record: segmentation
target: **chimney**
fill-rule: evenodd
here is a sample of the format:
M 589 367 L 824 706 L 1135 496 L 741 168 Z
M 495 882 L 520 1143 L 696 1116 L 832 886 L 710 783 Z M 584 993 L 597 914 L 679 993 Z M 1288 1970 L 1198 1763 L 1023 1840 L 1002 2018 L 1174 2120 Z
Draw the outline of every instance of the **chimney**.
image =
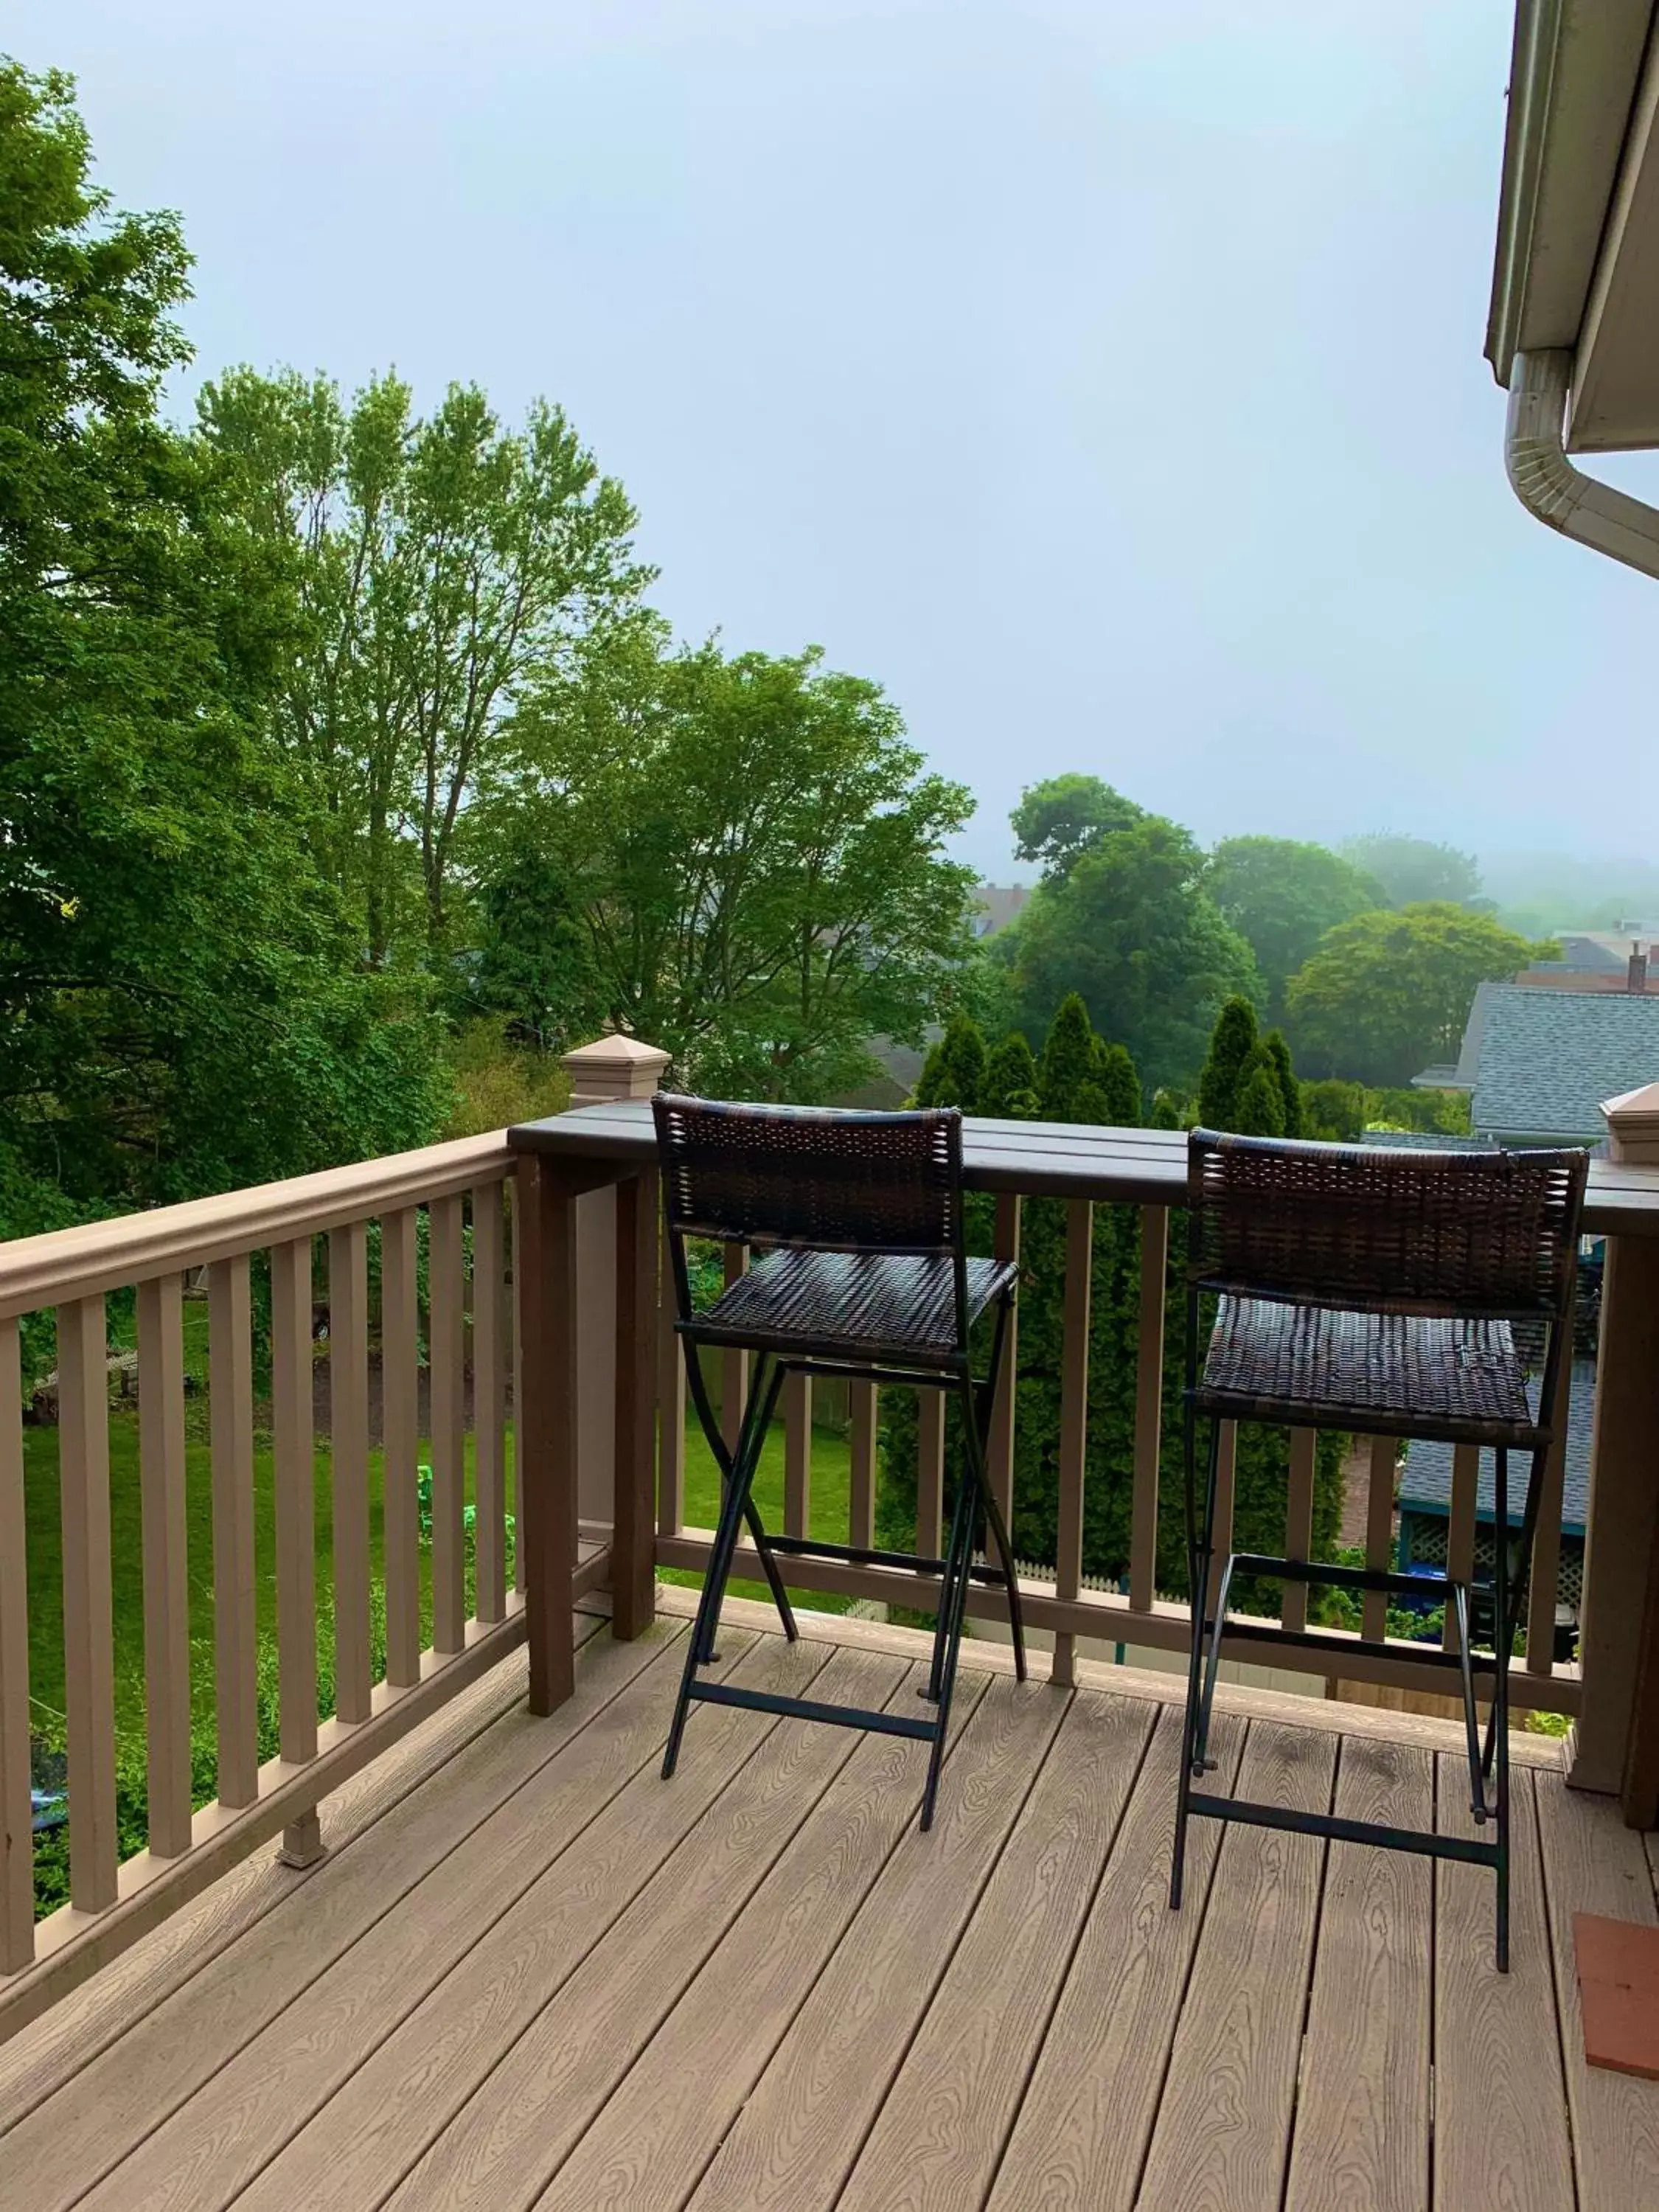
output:
M 1632 943 L 1627 973 L 1627 992 L 1632 994 L 1644 995 L 1647 989 L 1648 953 L 1640 943 Z

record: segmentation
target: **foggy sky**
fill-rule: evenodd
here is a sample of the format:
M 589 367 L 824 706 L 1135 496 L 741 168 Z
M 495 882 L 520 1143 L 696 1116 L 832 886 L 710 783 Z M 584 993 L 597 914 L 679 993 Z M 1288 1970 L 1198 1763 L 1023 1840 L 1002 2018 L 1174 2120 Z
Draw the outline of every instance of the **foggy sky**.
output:
M 1006 879 L 1009 808 L 1028 781 L 1081 768 L 1212 837 L 1248 830 L 1326 838 L 1387 826 L 1493 849 L 1650 854 L 1659 773 L 1652 732 L 1654 585 L 1544 530 L 1516 504 L 1502 472 L 1503 398 L 1482 359 L 1512 19 L 1509 0 L 1191 0 L 1164 8 L 1106 0 L 679 0 L 681 3 L 266 0 L 9 0 L 0 48 L 76 74 L 103 179 L 123 206 L 179 208 L 198 264 L 187 322 L 201 376 L 237 362 L 328 369 L 349 386 L 394 364 L 428 404 L 451 379 L 479 380 L 509 416 L 538 392 L 557 398 L 638 506 L 658 603 L 685 635 L 782 652 L 808 642 L 888 687 L 931 759 L 980 797 L 964 855 Z M 1659 465 L 1646 458 L 1596 467 L 1659 498 Z

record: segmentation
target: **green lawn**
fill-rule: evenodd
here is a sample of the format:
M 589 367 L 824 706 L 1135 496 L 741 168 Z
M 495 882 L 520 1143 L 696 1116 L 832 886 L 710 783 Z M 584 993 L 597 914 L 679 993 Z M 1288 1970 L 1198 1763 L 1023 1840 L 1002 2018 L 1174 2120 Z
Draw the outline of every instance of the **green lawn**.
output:
M 846 1543 L 849 1531 L 850 1449 L 847 1437 L 831 1430 L 813 1429 L 809 1500 L 809 1532 L 819 1539 Z M 689 1526 L 713 1528 L 719 1516 L 720 1484 L 717 1466 L 696 1421 L 689 1421 L 686 1449 L 684 1519 Z M 782 1529 L 784 1485 L 784 1431 L 781 1421 L 773 1427 L 763 1452 L 752 1492 L 768 1528 Z M 791 1591 L 804 1607 L 830 1612 L 845 1611 L 850 1601 L 823 1592 Z M 770 1601 L 766 1584 L 734 1579 L 729 1586 L 732 1595 Z M 663 1571 L 663 1581 L 696 1586 L 702 1582 L 700 1574 L 684 1571 Z

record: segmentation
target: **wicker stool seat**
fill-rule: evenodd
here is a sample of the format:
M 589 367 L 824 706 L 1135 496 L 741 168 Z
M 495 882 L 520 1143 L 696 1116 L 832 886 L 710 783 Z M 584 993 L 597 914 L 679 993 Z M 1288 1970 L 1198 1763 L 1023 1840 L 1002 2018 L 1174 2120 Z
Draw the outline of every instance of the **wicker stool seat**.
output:
M 933 1365 L 950 1364 L 958 1357 L 955 1268 L 947 1257 L 864 1252 L 850 1253 L 788 1249 L 765 1254 L 683 1332 L 689 1340 L 803 1354 L 832 1343 L 846 1357 Z M 968 1317 L 970 1327 L 995 1299 L 1012 1291 L 1018 1271 L 1013 1263 L 969 1257 L 965 1266 Z
M 1496 1956 L 1501 1972 L 1509 1963 L 1509 1680 L 1538 1507 L 1537 1468 L 1553 1440 L 1561 1372 L 1571 1352 L 1573 1291 L 1588 1155 L 1580 1150 L 1518 1152 L 1401 1151 L 1221 1135 L 1199 1129 L 1190 1134 L 1184 1461 L 1192 1638 L 1170 1887 L 1171 1907 L 1181 1905 L 1188 1822 L 1194 1815 L 1266 1826 L 1489 1864 L 1497 1873 Z M 1455 1671 L 1461 1679 L 1472 1814 L 1493 1839 L 1416 1831 L 1219 1795 L 1202 1786 L 1224 1643 L 1319 1653 L 1338 1675 L 1353 1639 L 1305 1625 L 1229 1613 L 1235 1576 L 1327 1586 L 1357 1595 L 1440 1600 L 1453 1632 L 1449 1648 L 1413 1648 L 1416 1659 Z M 1490 1575 L 1430 1577 L 1215 1548 L 1221 1428 L 1237 1421 L 1443 1441 L 1494 1451 L 1493 1564 Z M 1508 1453 L 1529 1454 L 1518 1532 L 1510 1513 Z M 1514 1325 L 1543 1345 L 1535 1407 Z M 1200 1417 L 1209 1421 L 1208 1473 L 1200 1493 L 1195 1432 Z M 1206 1305 L 1214 1314 L 1200 1362 L 1200 1322 Z M 1483 1743 L 1477 1685 L 1491 1703 Z M 1492 1656 L 1474 1650 L 1483 1631 Z
M 893 1114 L 741 1106 L 659 1094 L 653 1103 L 670 1255 L 691 1401 L 723 1479 L 722 1504 L 663 1762 L 664 1779 L 673 1775 L 690 1705 L 699 1700 L 917 1738 L 930 1746 L 920 1825 L 932 1826 L 969 1583 L 994 1583 L 1005 1591 L 1018 1675 L 1027 1671 L 1018 1584 L 1006 1525 L 987 1476 L 988 1434 L 1018 1270 L 1012 1264 L 966 1255 L 963 1215 L 961 1115 L 954 1109 Z M 943 1559 L 769 1533 L 752 1499 L 753 1480 L 785 1376 L 793 1372 L 941 1390 L 958 1399 L 964 1456 Z M 779 1558 L 805 1557 L 925 1571 L 940 1581 L 926 1715 L 830 1705 L 704 1679 L 738 1539 L 746 1526 L 788 1637 L 797 1634 Z M 699 1353 L 714 1346 L 751 1352 L 754 1370 L 734 1445 L 729 1445 L 709 1396 Z M 705 1311 L 695 1310 L 685 1252 L 690 1237 L 750 1247 L 753 1261 Z M 995 1311 L 988 1374 L 975 1375 L 969 1342 L 976 1322 Z M 997 1564 L 975 1559 L 981 1520 Z
M 1503 1320 L 1367 1313 L 1224 1296 L 1220 1302 L 1197 1391 L 1198 1409 L 1215 1418 L 1348 1429 L 1365 1434 L 1396 1433 L 1443 1441 L 1530 1447 L 1538 1432 L 1510 1324 Z

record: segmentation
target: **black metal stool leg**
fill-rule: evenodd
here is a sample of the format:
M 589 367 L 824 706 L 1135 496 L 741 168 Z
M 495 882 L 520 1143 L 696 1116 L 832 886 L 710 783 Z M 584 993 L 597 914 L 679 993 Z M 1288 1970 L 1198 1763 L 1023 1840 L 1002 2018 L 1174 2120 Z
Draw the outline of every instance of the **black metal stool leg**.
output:
M 696 1348 L 688 1343 L 685 1348 L 688 1382 L 699 1423 L 723 1479 L 723 1499 L 733 1481 L 734 1454 L 727 1447 L 711 1403 Z M 787 1637 L 793 1641 L 798 1632 L 775 1560 L 759 1516 L 744 1490 L 744 1516 Z M 766 1369 L 767 1354 L 761 1354 L 739 1428 L 738 1455 L 743 1454 L 752 1417 L 760 1407 L 763 1384 L 769 1392 L 758 1437 L 753 1447 L 757 1462 L 772 1417 L 782 1377 L 781 1368 Z M 698 1647 L 706 1662 L 714 1660 L 713 1627 L 699 1636 Z
M 974 1523 L 974 1492 L 965 1474 L 959 1482 L 957 1502 L 946 1559 L 947 1600 L 942 1592 L 933 1672 L 938 1679 L 938 1707 L 921 1806 L 921 1827 L 925 1833 L 931 1828 L 948 1731 L 949 1719 L 969 1587 Z
M 662 1778 L 670 1778 L 674 1771 L 697 1669 L 714 1658 L 714 1638 L 758 1454 L 758 1439 L 763 1439 L 781 1378 L 777 1368 L 757 1374 L 739 1434 L 737 1452 L 732 1455 L 720 1519 L 690 1640 L 662 1766 Z
M 972 1474 L 1004 1576 L 1017 1680 L 1024 1683 L 1028 1674 L 1022 1610 L 1014 1558 L 1008 1529 L 989 1480 L 988 1425 L 993 1410 L 1004 1337 L 1000 1326 L 994 1355 L 992 1373 L 983 1391 L 987 1421 L 981 1425 L 977 1413 L 978 1386 L 969 1382 L 964 1391 L 964 1410 Z
M 1200 1526 L 1195 1516 L 1196 1410 L 1188 1395 L 1185 1413 L 1184 1456 L 1189 1540 L 1189 1571 L 1192 1627 L 1188 1688 L 1183 1713 L 1176 1829 L 1173 1850 L 1170 1902 L 1171 1909 L 1179 1910 L 1182 1901 L 1193 1768 L 1200 1713 L 1210 1555 L 1219 1449 L 1219 1423 L 1211 1421 L 1204 1516 Z

